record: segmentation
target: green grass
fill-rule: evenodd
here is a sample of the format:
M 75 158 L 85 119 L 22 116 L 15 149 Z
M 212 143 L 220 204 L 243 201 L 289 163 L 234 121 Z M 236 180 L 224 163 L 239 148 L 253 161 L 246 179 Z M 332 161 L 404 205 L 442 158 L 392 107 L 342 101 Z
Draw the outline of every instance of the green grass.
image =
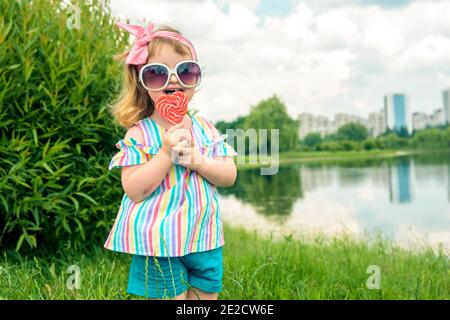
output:
M 303 152 L 297 151 L 281 153 L 279 155 L 279 164 L 300 163 L 315 163 L 330 162 L 354 160 L 358 160 L 395 157 L 402 155 L 409 155 L 421 153 L 427 153 L 431 150 L 421 149 L 407 149 L 397 150 L 387 149 L 385 150 L 374 150 L 366 151 L 368 150 L 354 151 L 338 151 L 334 152 L 328 151 L 313 151 Z M 237 156 L 235 159 L 238 169 L 242 169 L 255 168 L 263 166 L 265 167 L 269 165 L 270 161 L 270 157 L 262 157 L 258 158 L 257 163 L 250 163 L 249 156 L 246 155 L 242 156 Z M 448 149 L 444 149 L 441 151 L 449 151 Z
M 326 240 L 321 237 L 308 241 L 295 240 L 289 237 L 278 240 L 241 230 L 226 227 L 225 233 L 226 243 L 224 250 L 224 284 L 219 299 L 450 299 L 450 260 L 442 252 L 438 254 L 429 249 L 418 252 L 407 251 L 391 245 L 389 241 L 378 238 L 368 243 L 364 241 L 357 241 L 348 237 Z M 29 258 L 13 253 L 5 253 L 0 258 L 0 299 L 140 299 L 126 293 L 127 277 L 131 255 L 116 253 L 98 247 L 83 254 L 77 253 L 56 257 Z M 78 265 L 81 273 L 81 289 L 70 290 L 66 288 L 66 282 L 70 274 L 66 272 L 69 265 Z M 367 289 L 366 283 L 369 276 L 366 269 L 371 265 L 377 265 L 381 272 L 381 290 Z

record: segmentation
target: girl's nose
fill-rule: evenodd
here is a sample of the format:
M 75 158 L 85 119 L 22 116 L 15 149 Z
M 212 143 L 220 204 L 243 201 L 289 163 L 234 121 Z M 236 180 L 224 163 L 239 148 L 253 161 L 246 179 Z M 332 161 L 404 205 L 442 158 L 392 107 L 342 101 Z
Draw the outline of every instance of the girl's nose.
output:
M 175 74 L 171 74 L 169 81 L 171 83 L 177 83 L 178 81 L 177 76 L 176 78 Z

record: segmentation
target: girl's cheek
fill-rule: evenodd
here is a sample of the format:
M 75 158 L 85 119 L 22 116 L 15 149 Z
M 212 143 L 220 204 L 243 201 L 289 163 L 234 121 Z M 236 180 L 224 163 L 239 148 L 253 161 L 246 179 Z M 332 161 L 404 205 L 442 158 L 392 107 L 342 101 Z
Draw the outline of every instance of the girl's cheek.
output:
M 188 97 L 189 102 L 192 98 L 195 92 L 195 90 L 191 88 L 186 90 L 185 91 L 185 92 Z
M 148 93 L 153 102 L 153 103 L 157 103 L 156 102 L 158 99 L 162 94 L 162 92 L 156 92 L 148 91 Z

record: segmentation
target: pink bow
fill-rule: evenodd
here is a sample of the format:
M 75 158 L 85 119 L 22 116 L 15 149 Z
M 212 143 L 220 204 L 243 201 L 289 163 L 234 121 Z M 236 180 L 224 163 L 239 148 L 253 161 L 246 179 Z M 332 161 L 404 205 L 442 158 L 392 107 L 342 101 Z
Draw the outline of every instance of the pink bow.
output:
M 153 32 L 154 24 L 150 23 L 148 25 L 145 29 L 141 26 L 137 25 L 131 25 L 121 22 L 116 22 L 117 26 L 129 32 L 135 36 L 136 40 L 127 57 L 126 62 L 128 64 L 138 65 L 142 65 L 147 63 L 148 56 L 148 52 L 147 45 L 151 40 L 157 37 L 170 38 L 178 41 L 188 46 L 191 52 L 193 60 L 197 60 L 196 52 L 192 44 L 186 39 L 179 34 L 173 32 L 165 31 L 159 31 Z

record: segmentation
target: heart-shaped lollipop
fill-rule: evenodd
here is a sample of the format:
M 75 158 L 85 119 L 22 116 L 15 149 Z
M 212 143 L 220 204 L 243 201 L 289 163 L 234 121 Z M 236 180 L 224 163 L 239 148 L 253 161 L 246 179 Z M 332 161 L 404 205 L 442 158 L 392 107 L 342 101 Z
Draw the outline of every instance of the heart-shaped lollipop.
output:
M 188 109 L 188 99 L 186 95 L 183 91 L 177 91 L 172 94 L 165 94 L 159 97 L 156 102 L 156 110 L 169 122 L 173 124 L 181 123 Z

